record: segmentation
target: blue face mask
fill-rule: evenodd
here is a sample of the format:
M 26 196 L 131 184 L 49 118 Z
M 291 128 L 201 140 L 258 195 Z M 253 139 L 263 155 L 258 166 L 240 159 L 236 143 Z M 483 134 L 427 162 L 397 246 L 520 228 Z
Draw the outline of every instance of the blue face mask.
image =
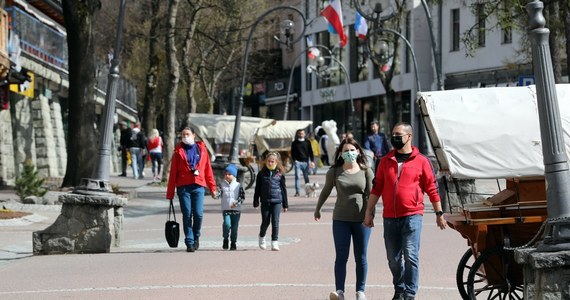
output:
M 356 161 L 358 156 L 358 151 L 347 151 L 342 153 L 342 158 L 343 158 L 345 162 L 352 163 Z

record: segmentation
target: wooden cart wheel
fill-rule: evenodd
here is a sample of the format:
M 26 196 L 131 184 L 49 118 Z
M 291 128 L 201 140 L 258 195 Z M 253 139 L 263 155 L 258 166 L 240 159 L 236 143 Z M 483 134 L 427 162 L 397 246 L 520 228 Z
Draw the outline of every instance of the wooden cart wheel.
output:
M 251 165 L 248 165 L 246 166 L 248 170 L 244 173 L 244 176 L 242 184 L 243 184 L 245 190 L 249 189 L 250 188 L 254 185 L 256 176 L 255 171 Z
M 294 164 L 292 158 L 288 157 L 283 161 L 283 166 L 285 170 L 286 173 L 289 173 L 294 168 Z
M 466 300 L 470 299 L 467 293 L 466 287 L 467 285 L 467 278 L 470 271 L 475 260 L 473 256 L 473 252 L 470 247 L 464 254 L 460 260 L 458 266 L 456 274 L 456 283 L 460 294 L 462 299 Z
M 468 299 L 509 300 L 523 300 L 524 296 L 523 289 L 523 285 L 513 285 L 509 275 L 509 271 L 504 266 L 512 266 L 517 263 L 512 261 L 509 254 L 501 248 L 492 248 L 482 253 L 474 262 L 468 276 L 466 285 L 467 289 Z M 483 272 L 480 268 L 484 265 L 487 269 Z M 493 276 L 493 283 L 489 280 Z

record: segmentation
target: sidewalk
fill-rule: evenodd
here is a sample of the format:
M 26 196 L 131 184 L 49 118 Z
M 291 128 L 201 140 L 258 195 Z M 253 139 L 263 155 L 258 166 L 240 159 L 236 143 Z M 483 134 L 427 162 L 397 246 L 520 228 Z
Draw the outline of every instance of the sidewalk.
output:
M 187 253 L 182 241 L 183 234 L 178 248 L 169 248 L 164 238 L 164 223 L 167 217 L 168 203 L 165 199 L 165 187 L 146 185 L 151 181 L 112 176 L 110 181 L 126 191 L 134 191 L 134 195 L 125 208 L 124 240 L 121 248 L 113 248 L 109 254 L 87 254 L 32 256 L 31 232 L 44 229 L 51 224 L 59 214 L 59 207 L 22 207 L 37 216 L 27 224 L 12 225 L 0 224 L 0 299 L 59 299 L 63 298 L 100 299 L 170 299 L 182 297 L 198 299 L 328 299 L 328 293 L 334 289 L 334 249 L 331 230 L 331 215 L 335 199 L 331 196 L 324 207 L 321 222 L 314 221 L 313 213 L 317 198 L 290 197 L 290 210 L 281 216 L 280 237 L 281 252 L 260 250 L 256 244 L 260 221 L 259 211 L 251 206 L 253 191 L 248 189 L 240 223 L 237 251 L 222 251 L 220 202 L 209 197 L 205 197 L 204 216 L 200 249 L 194 253 Z M 442 231 L 436 228 L 435 219 L 426 213 L 421 254 L 421 271 L 419 299 L 460 299 L 454 280 L 457 263 L 466 248 L 466 242 L 458 233 L 450 229 Z M 393 293 L 383 245 L 381 225 L 376 224 L 369 245 L 367 295 L 368 299 L 390 299 Z M 354 299 L 354 259 L 350 258 L 347 266 L 346 299 Z M 294 195 L 294 177 L 292 172 L 287 175 L 288 195 Z M 323 186 L 326 169 L 310 178 Z M 178 222 L 181 218 L 177 201 L 175 201 Z

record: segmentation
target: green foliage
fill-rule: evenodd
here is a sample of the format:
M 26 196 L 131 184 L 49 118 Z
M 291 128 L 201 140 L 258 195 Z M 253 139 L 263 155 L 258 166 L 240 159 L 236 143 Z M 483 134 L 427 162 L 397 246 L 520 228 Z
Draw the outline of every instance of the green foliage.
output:
M 30 159 L 27 159 L 23 165 L 23 170 L 20 177 L 16 179 L 16 185 L 15 187 L 16 193 L 20 198 L 22 200 L 29 196 L 35 196 L 42 197 L 47 193 L 47 189 L 43 188 L 42 185 L 44 184 L 45 178 L 39 176 L 38 172 Z

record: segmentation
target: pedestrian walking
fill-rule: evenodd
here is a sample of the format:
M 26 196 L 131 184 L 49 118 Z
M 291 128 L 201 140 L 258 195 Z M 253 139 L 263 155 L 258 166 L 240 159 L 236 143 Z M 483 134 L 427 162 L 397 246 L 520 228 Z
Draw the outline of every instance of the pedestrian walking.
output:
M 370 132 L 365 140 L 364 144 L 364 148 L 373 152 L 374 158 L 374 165 L 376 169 L 381 158 L 389 152 L 390 148 L 386 136 L 383 132 L 379 132 L 379 125 L 378 121 L 372 121 L 370 124 Z
M 128 143 L 129 151 L 131 155 L 131 165 L 133 172 L 133 179 L 141 179 L 144 177 L 143 173 L 144 167 L 143 152 L 146 151 L 146 138 L 141 130 L 141 124 L 137 121 L 134 126 L 131 130 L 130 137 Z
M 304 180 L 305 185 L 310 182 L 309 175 L 310 170 L 315 167 L 313 160 L 314 158 L 311 143 L 305 139 L 306 134 L 303 129 L 296 130 L 296 136 L 295 141 L 292 142 L 291 147 L 291 156 L 293 160 L 294 164 L 295 176 L 295 197 L 299 197 L 301 188 L 300 185 L 300 177 L 302 173 Z
M 153 180 L 160 181 L 160 177 L 161 169 L 163 162 L 163 151 L 162 153 L 163 146 L 163 142 L 158 130 L 156 128 L 151 130 L 151 133 L 148 138 L 147 148 L 149 152 L 151 163 Z
M 265 238 L 267 230 L 270 224 L 272 225 L 271 244 L 272 251 L 280 251 L 278 239 L 279 237 L 279 225 L 281 209 L 285 213 L 288 209 L 288 202 L 285 179 L 285 174 L 280 157 L 279 152 L 269 152 L 265 158 L 265 165 L 257 176 L 253 201 L 253 205 L 256 209 L 260 206 L 262 222 L 260 226 L 259 237 L 259 247 L 266 250 L 266 243 Z
M 434 172 L 429 159 L 422 155 L 417 148 L 411 145 L 412 137 L 412 128 L 408 123 L 400 122 L 393 127 L 392 132 L 391 142 L 395 149 L 382 158 L 377 169 L 365 216 L 364 224 L 372 228 L 376 205 L 381 195 L 383 203 L 383 217 L 384 239 L 389 268 L 392 274 L 394 289 L 393 300 L 414 300 L 418 289 L 419 269 L 419 251 L 424 209 L 423 194 L 427 194 L 435 212 L 437 225 L 442 229 L 446 227 Z
M 118 175 L 122 177 L 127 177 L 127 165 L 129 165 L 128 160 L 129 142 L 131 134 L 131 129 L 127 124 L 125 121 L 121 121 L 120 124 L 120 147 L 119 149 L 121 153 L 121 173 Z
M 203 219 L 203 207 L 205 187 L 208 187 L 213 198 L 216 194 L 216 184 L 210 161 L 209 155 L 204 142 L 195 140 L 196 136 L 193 128 L 187 127 L 181 131 L 181 142 L 176 145 L 171 161 L 171 165 L 167 188 L 166 198 L 170 200 L 174 198 L 175 189 L 178 196 L 183 217 L 183 229 L 185 236 L 185 243 L 187 248 L 187 252 L 193 252 L 199 249 L 199 240 L 201 233 L 201 227 Z
M 314 133 L 310 133 L 308 138 L 311 145 L 311 147 L 313 154 L 313 163 L 314 167 L 311 170 L 312 175 L 316 175 L 317 171 L 319 167 L 322 167 L 322 162 L 320 162 L 320 149 L 318 141 L 317 141 Z
M 222 228 L 223 246 L 221 247 L 225 250 L 237 250 L 237 245 L 238 229 L 241 213 L 241 206 L 245 199 L 245 192 L 243 188 L 236 179 L 238 171 L 236 165 L 231 164 L 226 167 L 221 186 L 221 206 L 223 219 Z M 230 241 L 232 245 L 228 245 Z
M 353 139 L 349 138 L 342 140 L 334 156 L 336 161 L 327 172 L 324 186 L 319 197 L 314 214 L 315 221 L 319 221 L 321 217 L 321 209 L 335 186 L 337 197 L 333 212 L 332 230 L 336 256 L 334 265 L 335 285 L 336 291 L 330 292 L 329 300 L 344 300 L 346 273 L 346 267 L 350 251 L 351 239 L 353 244 L 353 249 L 356 265 L 356 300 L 365 300 L 365 289 L 368 266 L 367 265 L 367 250 L 371 229 L 363 225 L 367 203 L 367 197 L 372 187 L 373 171 L 367 167 L 365 154 L 359 144 Z

